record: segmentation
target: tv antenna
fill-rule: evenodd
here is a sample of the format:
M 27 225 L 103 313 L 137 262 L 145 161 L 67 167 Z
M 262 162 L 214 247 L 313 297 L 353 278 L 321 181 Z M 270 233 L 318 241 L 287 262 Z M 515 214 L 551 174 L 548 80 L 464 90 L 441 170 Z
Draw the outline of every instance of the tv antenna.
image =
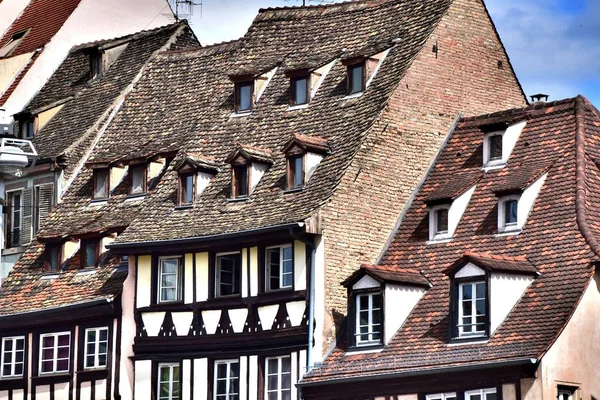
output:
M 168 0 L 171 5 L 176 21 L 180 21 L 182 19 L 189 19 L 193 15 L 194 7 L 200 6 L 200 12 L 202 17 L 202 0 L 197 1 L 189 0 Z

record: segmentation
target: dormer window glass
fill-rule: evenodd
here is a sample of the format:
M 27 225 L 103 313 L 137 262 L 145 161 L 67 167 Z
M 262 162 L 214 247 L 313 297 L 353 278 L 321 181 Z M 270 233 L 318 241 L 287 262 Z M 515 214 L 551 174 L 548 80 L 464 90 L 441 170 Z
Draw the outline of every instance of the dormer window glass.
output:
M 361 61 L 361 63 L 348 66 L 348 90 L 349 94 L 362 93 L 365 89 L 365 63 Z
M 61 255 L 61 245 L 48 245 L 46 250 L 47 254 L 47 269 L 50 271 L 58 271 L 60 267 Z
M 309 80 L 307 76 L 301 76 L 303 77 L 291 78 L 291 105 L 293 106 L 307 104 L 309 101 Z
M 146 185 L 147 181 L 146 176 L 146 166 L 142 164 L 140 165 L 136 165 L 130 166 L 130 195 L 137 195 L 146 193 Z
M 444 204 L 442 205 L 435 206 L 430 209 L 430 217 L 429 215 L 430 222 L 429 226 L 430 230 L 430 240 L 440 240 L 449 239 L 451 236 L 449 228 L 449 223 L 450 205 Z
M 238 113 L 251 112 L 253 105 L 253 99 L 254 85 L 252 81 L 245 82 L 240 82 L 235 84 L 235 112 Z
M 486 298 L 487 286 L 486 281 L 478 281 L 474 282 L 466 282 L 458 284 L 458 323 L 457 325 L 458 337 L 483 336 L 486 334 L 488 321 Z
M 109 195 L 109 168 L 103 168 L 101 169 L 95 169 L 93 172 L 93 183 L 94 187 L 93 194 L 93 199 L 107 199 Z
M 517 231 L 520 229 L 519 224 L 519 218 L 518 214 L 520 195 L 514 195 L 501 198 L 498 205 L 498 231 L 501 232 Z
M 496 134 L 488 136 L 489 146 L 489 161 L 497 161 L 502 160 L 503 155 L 502 150 L 502 142 L 503 138 L 501 134 Z
M 439 208 L 435 211 L 436 231 L 436 235 L 443 234 L 447 234 L 448 232 L 448 212 L 449 212 L 448 208 Z
M 513 226 L 517 224 L 518 212 L 517 214 L 518 208 L 518 200 L 514 199 L 510 199 L 505 201 L 503 206 L 504 212 L 504 227 Z
M 104 67 L 103 52 L 99 51 L 90 54 L 90 79 L 94 79 L 99 76 L 103 73 Z
M 355 295 L 356 307 L 355 336 L 355 346 L 361 346 L 378 345 L 382 343 L 382 333 L 383 329 L 382 320 L 382 296 L 380 292 L 368 293 L 359 294 Z
M 244 198 L 248 196 L 248 186 L 249 182 L 248 175 L 248 165 L 233 165 L 232 190 L 233 188 L 232 198 Z
M 194 195 L 195 189 L 195 178 L 196 178 L 195 174 L 186 174 L 180 176 L 179 181 L 180 185 L 179 196 L 179 205 L 184 206 L 193 204 Z
M 287 183 L 288 189 L 295 189 L 302 188 L 304 184 L 304 155 L 300 154 L 288 158 L 288 181 Z
M 80 252 L 81 262 L 81 268 L 88 268 L 95 267 L 97 263 L 98 259 L 99 245 L 99 240 L 83 240 L 81 246 Z
M 34 137 L 35 133 L 35 123 L 34 119 L 30 118 L 29 118 L 21 121 L 20 120 L 19 127 L 20 137 L 23 139 L 30 139 Z

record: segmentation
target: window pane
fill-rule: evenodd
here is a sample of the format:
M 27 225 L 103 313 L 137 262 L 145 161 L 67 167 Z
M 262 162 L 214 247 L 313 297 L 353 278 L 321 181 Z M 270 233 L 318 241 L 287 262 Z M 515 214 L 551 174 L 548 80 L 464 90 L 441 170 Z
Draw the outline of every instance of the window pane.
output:
M 95 179 L 94 198 L 103 198 L 108 197 L 108 189 L 106 185 L 108 176 L 108 171 L 104 170 L 94 170 Z
M 297 157 L 292 158 L 293 166 L 293 182 L 294 188 L 302 187 L 304 182 L 303 181 L 303 159 L 302 155 Z
M 497 160 L 502 159 L 502 135 L 494 135 L 489 138 L 490 154 L 489 159 L 492 160 Z
M 485 300 L 477 300 L 476 303 L 476 311 L 478 315 L 484 315 L 485 313 Z
M 95 266 L 96 262 L 96 257 L 97 245 L 94 243 L 87 243 L 85 247 L 85 265 L 88 266 Z
M 477 283 L 476 286 L 476 297 L 479 299 L 485 299 L 485 284 L 483 283 Z
M 504 203 L 504 220 L 505 224 L 516 224 L 518 219 L 518 201 L 516 200 L 509 200 L 505 202 Z
M 133 166 L 131 173 L 131 193 L 134 194 L 144 193 L 145 191 L 144 166 Z
M 217 256 L 217 280 L 218 278 L 217 295 L 219 296 L 236 295 L 240 293 L 240 273 L 241 263 L 239 254 L 235 254 L 231 255 Z
M 245 166 L 236 166 L 235 169 L 236 189 L 237 193 L 236 193 L 238 197 L 247 196 L 248 192 L 248 182 L 247 178 L 248 172 L 248 167 L 244 165 Z
M 436 229 L 437 229 L 436 233 L 443 233 L 448 231 L 448 209 L 438 209 L 436 212 Z
M 363 91 L 364 67 L 364 63 L 359 65 L 353 66 L 350 68 L 351 78 L 351 93 L 358 93 Z
M 294 79 L 294 92 L 295 96 L 294 100 L 294 104 L 298 105 L 307 103 L 307 78 L 302 78 L 298 79 Z
M 252 103 L 252 84 L 239 84 L 239 99 L 238 110 L 241 111 L 250 110 Z
M 462 290 L 463 300 L 468 300 L 472 299 L 472 286 L 469 284 L 467 284 L 462 286 Z

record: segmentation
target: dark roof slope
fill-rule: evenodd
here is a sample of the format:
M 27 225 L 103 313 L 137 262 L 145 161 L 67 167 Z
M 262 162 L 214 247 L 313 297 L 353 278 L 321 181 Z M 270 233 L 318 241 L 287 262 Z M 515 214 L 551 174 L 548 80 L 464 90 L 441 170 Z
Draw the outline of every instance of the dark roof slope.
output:
M 593 274 L 593 263 L 599 259 L 597 249 L 590 245 L 600 233 L 600 214 L 595 206 L 600 199 L 600 171 L 594 161 L 600 153 L 599 133 L 600 119 L 597 111 L 584 98 L 571 99 L 462 120 L 435 163 L 435 167 L 417 194 L 380 264 L 392 268 L 412 268 L 422 271 L 433 285 L 425 294 L 394 337 L 380 353 L 354 355 L 345 353 L 345 341 L 327 358 L 323 366 L 305 377 L 305 383 L 435 368 L 540 357 L 553 342 L 569 319 Z M 446 273 L 466 252 L 481 263 L 493 263 L 502 260 L 519 270 L 533 271 L 534 265 L 541 274 L 527 290 L 512 311 L 487 342 L 452 346 L 448 345 L 450 287 Z M 428 244 L 428 208 L 425 201 L 440 183 L 452 186 L 456 173 L 472 171 L 476 175 L 482 166 L 482 126 L 508 120 L 517 121 L 528 120 L 506 167 L 499 170 L 488 171 L 479 182 L 452 240 L 444 244 Z M 523 175 L 536 176 L 538 171 L 547 171 L 548 176 L 521 233 L 517 235 L 496 235 L 497 199 L 495 191 L 499 182 L 505 182 L 514 174 L 521 185 Z M 521 167 L 528 165 L 531 174 L 522 174 Z

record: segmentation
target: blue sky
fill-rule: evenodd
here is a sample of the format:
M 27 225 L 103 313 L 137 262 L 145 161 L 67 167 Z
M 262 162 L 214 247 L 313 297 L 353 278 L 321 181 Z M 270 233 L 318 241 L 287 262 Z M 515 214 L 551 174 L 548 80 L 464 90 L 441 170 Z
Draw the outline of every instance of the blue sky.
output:
M 591 100 L 596 106 L 600 108 L 600 1 L 594 0 L 486 0 L 486 4 L 498 30 L 521 83 L 527 95 L 538 93 L 548 93 L 552 100 L 583 94 Z M 191 19 L 193 28 L 203 44 L 207 44 L 234 39 L 243 35 L 255 16 L 259 8 L 302 4 L 300 0 L 203 0 L 202 14 L 197 6 Z M 333 2 L 329 0 L 308 0 L 308 4 L 315 4 L 321 1 Z

